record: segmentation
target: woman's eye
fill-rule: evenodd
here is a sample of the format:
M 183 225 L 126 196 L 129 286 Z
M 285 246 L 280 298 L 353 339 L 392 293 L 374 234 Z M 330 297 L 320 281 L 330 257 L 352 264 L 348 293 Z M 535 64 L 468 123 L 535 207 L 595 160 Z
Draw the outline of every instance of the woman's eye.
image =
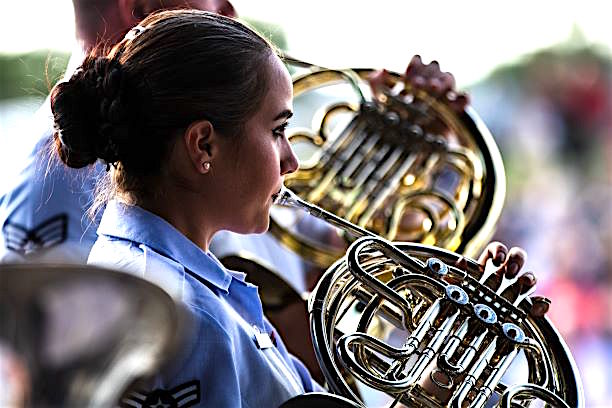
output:
M 273 135 L 276 137 L 284 137 L 285 135 L 286 128 L 288 127 L 289 123 L 290 122 L 286 122 L 281 125 L 273 129 Z

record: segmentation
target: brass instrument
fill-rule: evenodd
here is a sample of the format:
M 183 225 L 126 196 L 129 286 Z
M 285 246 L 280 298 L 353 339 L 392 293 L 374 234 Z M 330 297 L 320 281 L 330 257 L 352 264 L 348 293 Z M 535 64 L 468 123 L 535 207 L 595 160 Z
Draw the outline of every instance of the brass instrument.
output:
M 318 360 L 331 391 L 365 405 L 359 390 L 366 388 L 381 391 L 397 403 L 412 407 L 485 407 L 492 403 L 504 408 L 529 406 L 537 400 L 555 407 L 584 407 L 584 399 L 577 369 L 567 346 L 549 320 L 536 311 L 546 299 L 528 297 L 524 290 L 509 295 L 508 290 L 517 279 L 496 278 L 496 269 L 490 261 L 484 270 L 474 261 L 447 250 L 421 244 L 393 243 L 303 200 L 285 188 L 276 203 L 303 210 L 359 238 L 353 242 L 345 256 L 334 263 L 323 275 L 309 300 L 309 309 L 311 332 Z M 503 377 L 507 372 L 521 378 L 513 385 L 506 385 Z
M 107 407 L 116 406 L 122 394 L 135 381 L 149 378 L 180 349 L 182 339 L 189 334 L 189 321 L 187 312 L 163 290 L 154 284 L 129 274 L 87 265 L 0 264 L 0 391 L 0 407 Z
M 505 177 L 501 157 L 493 138 L 475 112 L 469 108 L 460 114 L 452 110 L 448 105 L 420 90 L 415 90 L 397 74 L 390 75 L 390 91 L 370 91 L 365 79 L 374 71 L 370 69 L 337 70 L 323 68 L 288 57 L 287 63 L 309 68 L 309 73 L 294 78 L 294 98 L 298 106 L 293 122 L 298 122 L 298 127 L 288 127 L 288 136 L 301 161 L 298 171 L 286 177 L 285 184 L 302 198 L 379 235 L 391 241 L 420 242 L 475 256 L 489 240 L 502 208 L 505 192 Z M 281 242 L 307 260 L 321 267 L 327 267 L 345 253 L 347 244 L 332 245 L 323 237 L 314 239 L 312 231 L 302 231 L 301 214 L 272 210 L 270 231 Z M 321 109 L 317 94 L 325 94 L 326 103 Z

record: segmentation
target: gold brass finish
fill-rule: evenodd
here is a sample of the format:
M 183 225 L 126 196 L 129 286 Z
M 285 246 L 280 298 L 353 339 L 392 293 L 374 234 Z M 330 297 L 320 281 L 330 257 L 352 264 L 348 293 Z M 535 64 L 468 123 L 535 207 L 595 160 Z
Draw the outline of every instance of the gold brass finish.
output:
M 412 407 L 484 407 L 496 403 L 499 408 L 525 407 L 538 400 L 554 407 L 584 407 L 582 388 L 577 369 L 569 350 L 557 331 L 547 318 L 542 316 L 541 298 L 529 298 L 529 294 L 513 286 L 517 279 L 500 278 L 491 260 L 484 269 L 476 261 L 447 250 L 421 244 L 393 243 L 301 199 L 285 189 L 279 196 L 278 204 L 301 209 L 358 237 L 350 246 L 345 256 L 334 263 L 321 278 L 309 300 L 311 334 L 318 360 L 331 391 L 365 405 L 360 392 L 364 388 L 380 391 L 393 401 Z M 507 372 L 514 381 L 508 383 Z
M 311 73 L 294 78 L 294 95 L 297 105 L 302 98 L 313 98 L 317 94 L 339 94 L 331 102 L 314 112 L 310 128 L 288 128 L 289 138 L 299 154 L 300 147 L 313 151 L 307 159 L 301 158 L 300 169 L 286 178 L 285 184 L 302 198 L 392 241 L 420 242 L 475 256 L 489 240 L 502 208 L 505 192 L 505 178 L 501 156 L 491 135 L 471 108 L 458 115 L 450 107 L 422 91 L 415 91 L 396 74 L 391 76 L 390 92 L 371 92 L 366 80 L 372 69 L 332 70 L 311 66 Z M 306 259 L 322 267 L 327 267 L 346 252 L 346 243 L 334 246 L 325 239 L 313 239 L 311 233 L 300 231 L 300 216 L 294 214 L 287 223 L 287 214 L 273 211 L 270 230 L 281 242 Z

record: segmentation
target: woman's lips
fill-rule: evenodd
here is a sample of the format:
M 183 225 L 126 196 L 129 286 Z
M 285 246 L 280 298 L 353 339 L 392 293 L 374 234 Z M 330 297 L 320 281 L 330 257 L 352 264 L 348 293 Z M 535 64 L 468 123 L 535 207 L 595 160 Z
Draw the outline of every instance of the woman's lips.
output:
M 277 192 L 272 195 L 272 200 L 274 204 L 277 200 L 281 192 L 282 188 L 283 187 L 280 187 Z

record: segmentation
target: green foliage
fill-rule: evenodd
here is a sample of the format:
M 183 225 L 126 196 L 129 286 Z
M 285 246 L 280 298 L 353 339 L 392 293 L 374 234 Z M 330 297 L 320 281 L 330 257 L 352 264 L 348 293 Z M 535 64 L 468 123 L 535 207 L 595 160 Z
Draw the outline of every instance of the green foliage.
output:
M 269 41 L 281 51 L 285 54 L 288 50 L 288 43 L 284 32 L 281 26 L 267 22 L 246 18 L 242 18 L 241 20 Z M 290 74 L 294 74 L 296 70 L 294 66 L 287 64 L 287 68 Z
M 55 51 L 39 51 L 30 53 L 18 55 L 4 55 L 0 54 L 0 100 L 18 97 L 31 96 L 44 98 L 49 92 L 52 87 L 63 74 L 68 62 L 69 54 Z
M 283 51 L 287 51 L 287 40 L 282 28 L 278 25 L 270 23 L 252 19 L 241 19 L 245 22 L 252 28 L 262 35 L 265 38 L 281 50 Z
M 535 65 L 540 63 L 559 64 L 568 64 L 572 62 L 578 62 L 582 60 L 595 61 L 608 72 L 612 67 L 612 50 L 601 44 L 588 43 L 579 29 L 575 28 L 570 37 L 563 41 L 549 47 L 536 50 L 531 53 L 523 55 L 516 60 L 499 66 L 486 77 L 482 79 L 479 83 L 497 82 L 516 83 L 521 84 L 525 82 L 527 86 L 531 86 L 527 77 L 530 71 Z
M 66 68 L 70 54 L 55 51 L 38 51 L 19 55 L 8 55 L 0 54 L 0 100 L 26 96 L 45 98 L 53 86 L 62 76 Z M 249 19 L 245 21 L 284 52 L 287 48 L 287 40 L 280 26 L 265 22 Z

